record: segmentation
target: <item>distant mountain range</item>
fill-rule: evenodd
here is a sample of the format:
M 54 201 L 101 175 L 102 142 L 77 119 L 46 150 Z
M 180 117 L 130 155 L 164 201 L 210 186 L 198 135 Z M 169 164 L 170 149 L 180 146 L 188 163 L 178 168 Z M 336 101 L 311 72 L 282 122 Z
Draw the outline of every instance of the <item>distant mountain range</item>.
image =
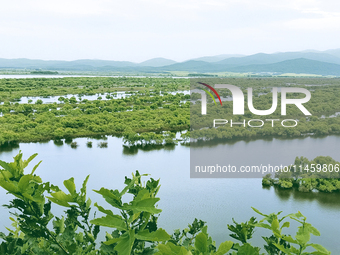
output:
M 112 71 L 126 73 L 161 73 L 175 71 L 185 71 L 193 73 L 239 72 L 240 73 L 298 73 L 340 76 L 340 49 L 321 51 L 310 50 L 295 52 L 282 52 L 270 54 L 260 53 L 246 56 L 242 55 L 228 55 L 207 56 L 182 62 L 177 62 L 173 60 L 162 58 L 155 58 L 139 63 L 124 61 L 94 60 L 87 59 L 71 61 L 53 61 L 22 59 L 4 59 L 0 58 L 0 69 L 16 69 L 73 71 Z
M 139 66 L 143 66 L 158 67 L 170 65 L 177 63 L 176 61 L 168 59 L 162 58 L 154 58 L 140 63 Z

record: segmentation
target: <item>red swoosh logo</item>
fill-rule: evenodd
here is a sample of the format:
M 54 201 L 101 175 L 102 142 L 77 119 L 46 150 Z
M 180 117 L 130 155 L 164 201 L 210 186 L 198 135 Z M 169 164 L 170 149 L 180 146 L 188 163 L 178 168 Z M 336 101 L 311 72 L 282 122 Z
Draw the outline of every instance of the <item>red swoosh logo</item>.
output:
M 220 97 L 216 90 L 211 86 L 207 84 L 200 82 L 198 82 L 198 83 L 203 85 L 207 87 L 213 91 L 218 98 L 220 102 L 220 103 L 222 107 L 222 102 Z

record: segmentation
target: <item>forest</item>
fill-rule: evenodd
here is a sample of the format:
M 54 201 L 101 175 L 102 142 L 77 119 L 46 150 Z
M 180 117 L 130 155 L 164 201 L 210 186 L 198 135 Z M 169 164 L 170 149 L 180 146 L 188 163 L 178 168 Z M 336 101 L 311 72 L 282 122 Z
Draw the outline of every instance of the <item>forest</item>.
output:
M 332 193 L 331 192 L 340 192 L 340 163 L 328 156 L 319 156 L 312 160 L 309 160 L 305 157 L 296 157 L 294 164 L 291 165 L 288 172 L 277 172 L 273 177 L 270 173 L 264 177 L 262 181 L 262 185 L 267 186 L 276 186 L 285 189 L 291 189 L 295 188 L 302 192 L 310 192 L 315 191 Z
M 173 135 L 162 131 L 177 131 L 189 129 L 189 116 L 190 96 L 181 93 L 175 94 L 169 92 L 185 88 L 185 80 L 137 78 L 105 78 L 101 77 L 89 78 L 80 78 L 46 79 L 8 79 L 9 83 L 2 79 L 0 98 L 5 101 L 0 107 L 1 116 L 0 121 L 0 144 L 20 142 L 27 142 L 98 135 L 123 135 L 131 138 L 143 134 L 143 141 L 155 143 L 161 143 L 165 140 L 171 142 L 168 137 Z M 47 104 L 43 104 L 41 99 L 24 104 L 10 101 L 11 96 L 19 98 L 25 96 L 54 96 L 60 94 L 64 95 L 58 97 L 58 102 Z M 113 99 L 119 90 L 127 91 L 128 97 L 117 99 Z M 98 93 L 97 100 L 81 99 L 85 95 L 95 95 Z M 65 97 L 69 93 L 79 93 L 69 98 Z M 102 101 L 101 93 L 107 94 Z M 148 135 L 152 141 L 147 139 Z
M 340 95 L 340 79 L 315 79 L 311 80 L 297 79 L 255 79 L 251 80 L 235 79 L 234 83 L 227 79 L 222 79 L 220 84 L 236 84 L 243 90 L 245 97 L 245 101 L 247 101 L 247 90 L 248 86 L 253 88 L 253 102 L 255 109 L 262 110 L 270 109 L 272 105 L 272 96 L 271 89 L 274 87 L 301 87 L 307 89 L 311 92 L 311 99 L 303 105 L 313 116 L 305 116 L 295 105 L 287 105 L 287 111 L 286 116 L 281 116 L 281 96 L 278 92 L 278 105 L 274 113 L 266 116 L 258 116 L 249 111 L 248 107 L 245 107 L 245 113 L 243 116 L 239 115 L 232 115 L 233 109 L 232 101 L 226 99 L 230 98 L 231 94 L 228 90 L 216 89 L 221 96 L 224 105 L 214 104 L 209 96 L 208 98 L 207 115 L 201 115 L 201 106 L 199 101 L 190 107 L 191 134 L 191 138 L 195 140 L 204 140 L 245 138 L 273 136 L 288 137 L 297 137 L 307 135 L 319 135 L 337 134 L 340 130 L 340 118 L 337 118 L 340 111 L 340 102 L 338 99 Z M 236 125 L 231 128 L 230 124 L 226 125 L 221 125 L 213 129 L 213 119 L 224 119 L 235 122 L 241 122 L 245 121 L 246 127 L 242 125 Z M 248 121 L 253 119 L 262 119 L 265 123 L 262 128 L 252 128 L 247 125 Z M 292 119 L 297 121 L 298 125 L 294 128 L 284 127 L 279 123 L 284 119 Z M 288 93 L 289 99 L 300 98 L 302 95 L 298 93 Z M 192 102 L 201 97 L 197 92 L 192 97 Z M 192 80 L 192 90 L 198 87 L 194 80 Z M 274 122 L 266 121 L 266 119 L 278 120 Z M 213 83 L 208 79 L 203 80 L 207 83 Z M 259 125 L 260 123 L 254 122 L 253 125 Z M 269 82 L 272 82 L 269 87 Z
M 92 95 L 100 93 L 108 93 L 120 91 L 156 90 L 169 91 L 184 90 L 189 89 L 189 80 L 187 79 L 159 78 L 139 77 L 66 77 L 62 78 L 35 78 L 13 79 L 9 78 L 0 79 L 0 102 L 8 101 L 11 102 L 18 100 L 22 97 L 33 96 L 47 97 L 52 96 L 61 96 L 69 94 L 81 95 Z
M 0 79 L 0 144 L 52 140 L 98 135 L 112 135 L 123 136 L 127 145 L 176 143 L 174 132 L 182 131 L 190 131 L 182 134 L 182 138 L 186 144 L 190 136 L 192 142 L 212 140 L 224 140 L 269 137 L 297 137 L 309 135 L 321 135 L 338 134 L 340 130 L 340 100 L 340 79 L 336 78 L 236 78 L 220 79 L 219 82 L 237 85 L 243 90 L 245 95 L 248 87 L 253 87 L 253 101 L 255 109 L 267 109 L 271 108 L 272 98 L 271 91 L 272 87 L 304 87 L 312 93 L 311 101 L 303 105 L 311 112 L 312 116 L 305 116 L 296 106 L 288 105 L 286 118 L 297 120 L 298 124 L 293 128 L 286 128 L 279 124 L 273 127 L 269 124 L 259 128 L 222 125 L 213 129 L 213 119 L 232 119 L 237 122 L 260 118 L 252 114 L 245 106 L 245 116 L 232 116 L 232 102 L 230 98 L 231 94 L 226 90 L 218 91 L 223 101 L 223 106 L 217 105 L 208 96 L 208 114 L 203 116 L 200 112 L 201 107 L 198 93 L 189 94 L 184 92 L 197 86 L 196 79 L 151 78 L 117 77 L 72 77 L 62 78 L 4 79 Z M 272 114 L 261 119 L 277 119 L 282 120 L 280 109 L 280 93 L 279 93 L 277 110 Z M 57 102 L 43 104 L 42 98 L 58 96 Z M 25 103 L 20 103 L 20 98 L 39 95 L 41 99 L 30 99 Z M 119 91 L 123 91 L 127 96 L 120 98 L 115 97 Z M 83 98 L 89 95 L 96 95 L 96 100 L 90 100 Z M 297 98 L 302 95 L 291 93 L 290 98 Z M 213 81 L 208 78 L 203 80 L 208 83 Z

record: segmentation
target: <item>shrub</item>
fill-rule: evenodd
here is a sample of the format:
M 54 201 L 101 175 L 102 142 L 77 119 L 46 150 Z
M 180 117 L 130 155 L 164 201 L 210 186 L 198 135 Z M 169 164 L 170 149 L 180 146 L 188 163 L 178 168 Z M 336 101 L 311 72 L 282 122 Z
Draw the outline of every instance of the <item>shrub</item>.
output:
M 77 142 L 73 142 L 70 144 L 71 148 L 77 148 L 78 146 Z
M 77 191 L 73 178 L 64 181 L 65 192 L 57 186 L 44 181 L 34 173 L 41 162 L 34 166 L 30 174 L 25 174 L 24 169 L 38 154 L 31 155 L 27 160 L 23 160 L 21 150 L 18 155 L 14 157 L 14 162 L 8 163 L 0 160 L 0 186 L 14 197 L 6 207 L 10 209 L 16 209 L 11 218 L 13 229 L 9 229 L 9 234 L 0 233 L 0 237 L 4 240 L 0 246 L 1 254 L 81 254 L 96 255 L 117 254 L 121 255 L 154 254 L 160 255 L 181 254 L 210 254 L 221 255 L 231 251 L 227 254 L 260 254 L 260 247 L 253 247 L 249 241 L 254 233 L 254 229 L 259 227 L 268 229 L 272 234 L 268 237 L 262 237 L 267 242 L 263 249 L 270 254 L 311 254 L 303 251 L 310 246 L 316 250 L 312 254 L 331 254 L 325 248 L 318 244 L 309 243 L 311 234 L 319 236 L 319 231 L 312 226 L 300 212 L 280 217 L 281 212 L 266 215 L 253 208 L 255 212 L 264 218 L 257 222 L 254 216 L 247 222 L 240 224 L 233 220 L 234 225 L 228 225 L 228 229 L 232 232 L 231 237 L 237 241 L 225 241 L 217 248 L 215 243 L 209 235 L 205 222 L 195 219 L 193 223 L 183 230 L 175 230 L 174 234 L 170 236 L 164 229 L 158 227 L 157 220 L 162 210 L 158 208 L 156 204 L 161 199 L 156 196 L 160 188 L 159 181 L 152 178 L 143 183 L 141 179 L 148 175 L 140 175 L 138 171 L 129 178 L 125 178 L 125 187 L 121 190 L 115 190 L 103 188 L 94 191 L 102 196 L 105 200 L 114 210 L 107 209 L 96 203 L 94 205 L 103 216 L 91 219 L 92 202 L 87 196 L 86 186 L 90 176 L 86 177 L 79 191 Z M 109 227 L 113 229 L 112 233 L 106 233 L 106 241 L 101 243 L 98 249 L 96 240 L 101 226 Z M 289 218 L 300 223 L 295 237 L 283 233 L 285 228 L 290 228 Z M 52 205 L 65 207 L 65 216 L 55 216 L 52 212 Z M 128 203 L 125 196 L 132 198 Z
M 106 142 L 100 142 L 98 145 L 99 148 L 107 148 L 108 147 L 108 143 Z

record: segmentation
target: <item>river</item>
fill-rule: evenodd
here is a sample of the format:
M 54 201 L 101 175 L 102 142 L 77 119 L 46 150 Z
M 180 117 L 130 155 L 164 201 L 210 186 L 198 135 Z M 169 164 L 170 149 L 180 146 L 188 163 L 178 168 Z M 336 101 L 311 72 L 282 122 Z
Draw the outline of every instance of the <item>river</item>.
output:
M 25 159 L 35 152 L 39 154 L 28 168 L 29 172 L 38 161 L 43 160 L 36 172 L 45 181 L 49 181 L 62 187 L 62 181 L 74 176 L 78 189 L 84 179 L 89 173 L 88 193 L 92 201 L 109 208 L 97 193 L 91 191 L 100 187 L 123 189 L 124 176 L 130 176 L 135 170 L 150 174 L 153 179 L 161 179 L 159 208 L 163 210 L 158 222 L 159 226 L 165 228 L 170 234 L 175 229 L 184 228 L 196 218 L 206 221 L 208 225 L 208 232 L 218 244 L 225 240 L 230 240 L 227 224 L 232 223 L 232 217 L 238 222 L 246 221 L 252 216 L 259 216 L 252 211 L 251 207 L 255 207 L 264 213 L 283 211 L 282 215 L 299 211 L 307 217 L 307 221 L 317 228 L 321 233 L 321 237 L 312 238 L 312 242 L 321 244 L 336 254 L 340 254 L 338 239 L 340 220 L 339 214 L 340 208 L 340 194 L 302 193 L 262 187 L 260 178 L 200 178 L 194 179 L 190 177 L 190 147 L 180 145 L 154 150 L 136 150 L 122 149 L 122 138 L 112 137 L 107 137 L 108 147 L 103 149 L 96 146 L 101 140 L 86 138 L 73 139 L 80 145 L 75 149 L 71 148 L 69 144 L 56 145 L 53 141 L 42 143 L 21 143 L 18 148 L 14 148 L 0 151 L 0 159 L 9 162 L 21 149 Z M 230 143 L 201 147 L 209 151 L 213 151 L 219 148 L 227 150 L 233 160 L 239 164 L 245 160 L 255 158 L 260 162 L 269 162 L 293 163 L 296 156 L 304 156 L 310 159 L 320 155 L 333 157 L 336 161 L 340 161 L 338 146 L 340 142 L 340 136 L 329 136 L 321 138 L 307 137 L 303 139 L 284 140 L 274 139 L 269 140 L 237 141 Z M 263 242 L 261 235 L 270 235 L 269 230 L 257 229 L 252 240 L 251 244 L 260 246 Z M 1 225 L 0 231 L 5 231 L 4 226 L 9 226 L 9 212 L 4 208 L 0 208 Z M 0 205 L 8 202 L 9 196 L 1 189 L 0 194 Z M 93 141 L 93 148 L 86 147 L 87 141 Z

